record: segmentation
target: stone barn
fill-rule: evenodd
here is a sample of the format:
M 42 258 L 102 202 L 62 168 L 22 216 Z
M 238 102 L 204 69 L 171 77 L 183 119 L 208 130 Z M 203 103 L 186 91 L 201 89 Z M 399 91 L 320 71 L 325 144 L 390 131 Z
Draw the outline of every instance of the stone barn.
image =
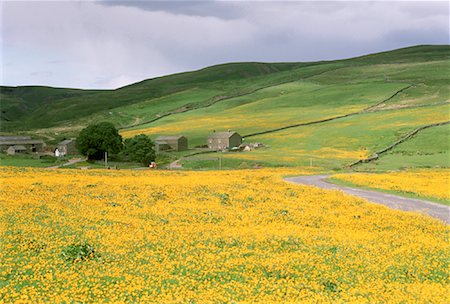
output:
M 11 147 L 18 146 L 24 147 L 27 150 L 21 152 L 31 152 L 33 153 L 38 152 L 42 152 L 44 149 L 45 144 L 42 140 L 38 139 L 33 139 L 29 136 L 0 136 L 0 151 L 5 152 Z
M 15 146 L 10 146 L 6 151 L 7 154 L 10 155 L 14 155 L 27 152 L 27 148 L 23 147 L 25 146 L 17 145 L 13 145 Z
M 183 151 L 188 149 L 188 141 L 186 137 L 181 135 L 176 135 L 178 136 L 160 136 L 155 139 L 155 150 L 156 152 L 167 151 Z
M 208 148 L 212 150 L 223 150 L 228 149 L 239 146 L 242 142 L 242 138 L 237 132 L 233 131 L 228 131 L 226 132 L 214 132 L 209 135 L 207 140 Z
M 60 156 L 78 154 L 78 151 L 76 147 L 76 143 L 75 139 L 66 139 L 59 143 L 57 147 Z

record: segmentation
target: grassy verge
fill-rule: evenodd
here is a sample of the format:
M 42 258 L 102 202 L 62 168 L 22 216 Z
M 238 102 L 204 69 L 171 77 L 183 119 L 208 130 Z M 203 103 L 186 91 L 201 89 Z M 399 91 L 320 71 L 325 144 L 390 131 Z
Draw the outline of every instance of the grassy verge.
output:
M 104 161 L 82 161 L 84 162 L 79 162 L 69 166 L 64 166 L 64 168 L 73 169 L 78 169 L 84 167 L 88 167 L 92 169 L 105 169 L 105 166 Z M 143 164 L 132 162 L 118 162 L 110 161 L 108 162 L 108 166 L 109 168 L 120 169 L 127 169 L 144 168 Z
M 364 186 L 354 184 L 350 182 L 334 178 L 327 178 L 326 181 L 337 185 L 351 187 L 368 190 L 376 191 L 400 196 L 409 198 L 420 199 L 431 201 L 437 203 L 448 206 L 450 206 L 450 201 L 448 200 L 425 196 L 421 196 L 411 192 L 398 191 L 394 190 L 388 190 L 379 188 L 375 188 Z
M 12 156 L 10 155 L 0 154 L 0 166 L 4 166 L 27 167 L 49 167 L 59 165 L 64 163 L 68 160 L 64 159 L 60 159 L 50 156 L 38 157 L 34 155 L 16 155 Z
M 187 158 L 182 160 L 181 163 L 184 169 L 197 170 L 216 170 L 247 169 L 252 169 L 264 167 L 273 167 L 273 165 L 263 162 L 234 158 L 228 158 L 213 153 L 203 156 L 195 157 L 195 156 Z

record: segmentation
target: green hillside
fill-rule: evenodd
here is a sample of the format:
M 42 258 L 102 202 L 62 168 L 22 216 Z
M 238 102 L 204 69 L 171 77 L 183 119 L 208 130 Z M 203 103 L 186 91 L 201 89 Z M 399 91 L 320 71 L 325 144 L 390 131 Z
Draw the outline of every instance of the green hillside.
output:
M 183 107 L 189 107 L 197 103 L 203 103 L 215 98 L 242 93 L 278 81 L 283 81 L 283 77 L 289 77 L 289 73 L 272 79 L 269 75 L 291 70 L 299 66 L 304 66 L 310 64 L 284 63 L 238 63 L 211 67 L 197 71 L 178 74 L 147 80 L 115 90 L 79 90 L 59 88 L 37 87 L 1 87 L 2 110 L 1 114 L 2 130 L 30 130 L 39 128 L 81 126 L 100 117 L 124 126 L 144 117 L 156 118 L 156 115 Z M 112 115 L 111 110 L 136 104 L 141 104 L 138 108 L 148 108 L 142 115 L 132 116 L 128 113 L 117 112 Z
M 33 87 L 1 87 L 2 108 L 1 119 L 2 131 L 33 133 L 51 138 L 76 135 L 79 129 L 94 121 L 108 120 L 120 127 L 124 138 L 142 133 L 155 137 L 159 135 L 182 134 L 187 136 L 191 150 L 171 156 L 178 157 L 195 152 L 194 147 L 204 145 L 208 134 L 213 130 L 233 129 L 246 137 L 244 142 L 262 142 L 267 147 L 249 152 L 220 154 L 225 167 L 300 165 L 312 165 L 327 169 L 338 169 L 388 146 L 415 128 L 425 125 L 450 120 L 450 45 L 438 46 L 418 46 L 343 60 L 308 63 L 238 63 L 219 65 L 192 72 L 178 74 L 147 80 L 115 90 L 95 91 Z M 373 170 L 406 167 L 449 166 L 448 146 L 433 144 L 434 129 L 416 135 L 408 144 L 408 153 L 399 153 L 400 146 L 373 163 L 357 166 L 361 169 Z M 206 155 L 185 158 L 182 162 L 186 168 L 215 167 L 217 156 Z M 448 139 L 448 128 L 438 126 L 442 140 Z M 417 157 L 421 152 L 436 156 Z M 431 143 L 426 147 L 418 143 L 427 141 Z

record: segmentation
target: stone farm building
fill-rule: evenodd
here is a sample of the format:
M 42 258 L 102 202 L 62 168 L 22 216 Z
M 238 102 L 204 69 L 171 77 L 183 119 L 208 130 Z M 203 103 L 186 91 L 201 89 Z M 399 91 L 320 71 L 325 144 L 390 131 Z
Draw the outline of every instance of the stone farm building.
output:
M 214 132 L 209 135 L 207 140 L 208 148 L 212 150 L 223 150 L 239 146 L 242 142 L 242 138 L 237 132 L 233 131 L 229 131 L 225 132 Z
M 42 140 L 38 139 L 33 139 L 29 136 L 0 136 L 0 152 L 6 152 L 11 146 L 10 153 L 14 148 L 14 154 L 20 150 L 20 152 L 30 152 L 28 153 L 43 152 L 45 144 Z M 25 150 L 21 149 L 25 147 Z
M 13 145 L 15 146 L 10 146 L 6 151 L 7 154 L 9 155 L 13 155 L 27 152 L 27 148 L 21 145 Z
M 177 135 L 179 136 L 160 136 L 156 138 L 155 143 L 155 150 L 156 152 L 167 151 L 183 151 L 188 149 L 188 142 L 186 137 L 181 135 Z
M 57 147 L 60 156 L 78 154 L 78 151 L 76 147 L 76 143 L 75 139 L 66 139 L 59 143 Z

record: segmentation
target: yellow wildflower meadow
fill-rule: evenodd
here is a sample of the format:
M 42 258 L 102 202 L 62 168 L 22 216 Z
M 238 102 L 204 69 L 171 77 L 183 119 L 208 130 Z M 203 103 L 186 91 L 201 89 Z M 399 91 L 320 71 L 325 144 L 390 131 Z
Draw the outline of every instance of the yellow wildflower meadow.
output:
M 450 200 L 450 170 L 447 169 L 433 170 L 422 170 L 399 172 L 392 172 L 380 174 L 367 173 L 347 174 L 337 174 L 331 177 L 349 182 L 356 185 L 387 190 L 391 190 L 415 194 L 415 195 L 446 200 Z
M 289 184 L 281 179 L 283 175 L 303 172 L 291 170 L 249 170 L 218 172 L 117 171 L 97 170 L 87 171 L 16 168 L 1 168 L 0 225 L 1 232 L 0 265 L 0 302 L 18 302 L 22 303 L 99 302 L 213 303 L 232 302 L 350 302 L 371 303 L 378 302 L 401 303 L 413 302 L 448 303 L 449 273 L 448 227 L 439 221 L 419 214 L 396 211 L 333 191 Z

